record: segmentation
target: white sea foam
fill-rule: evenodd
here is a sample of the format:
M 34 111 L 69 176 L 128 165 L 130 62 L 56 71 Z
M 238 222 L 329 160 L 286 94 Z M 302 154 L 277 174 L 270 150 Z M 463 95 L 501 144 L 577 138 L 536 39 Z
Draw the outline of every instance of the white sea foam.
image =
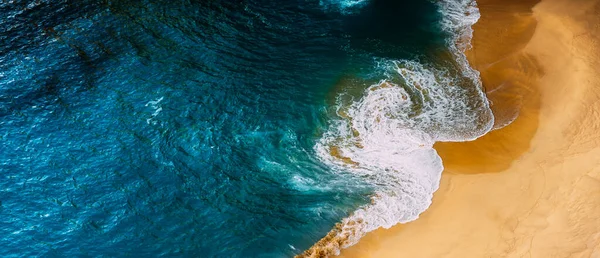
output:
M 324 244 L 337 253 L 342 248 L 355 244 L 364 234 L 380 227 L 388 228 L 397 224 L 414 220 L 430 206 L 433 193 L 438 189 L 443 164 L 432 145 L 437 141 L 464 141 L 474 139 L 488 132 L 493 126 L 493 117 L 481 85 L 478 72 L 470 67 L 463 52 L 470 47 L 471 27 L 480 17 L 474 0 L 446 0 L 438 2 L 443 18 L 442 25 L 444 30 L 453 36 L 448 41 L 448 47 L 455 61 L 454 68 L 445 68 L 441 65 L 425 64 L 410 60 L 390 60 L 381 62 L 388 76 L 366 90 L 360 99 L 351 103 L 344 102 L 344 95 L 339 95 L 337 103 L 337 117 L 314 148 L 321 160 L 337 171 L 350 171 L 376 186 L 377 190 L 370 204 L 358 209 L 349 217 L 343 220 L 339 229 L 333 230 L 336 241 L 342 246 Z
M 320 5 L 329 10 L 339 11 L 342 13 L 351 13 L 365 4 L 370 0 L 320 0 Z
M 155 125 L 157 121 L 153 121 L 154 118 L 159 115 L 162 110 L 163 110 L 161 106 L 159 105 L 160 103 L 164 98 L 165 97 L 160 97 L 159 99 L 147 102 L 145 105 L 145 107 L 146 107 L 150 106 L 154 111 L 149 118 L 146 119 L 147 124 L 151 124 Z

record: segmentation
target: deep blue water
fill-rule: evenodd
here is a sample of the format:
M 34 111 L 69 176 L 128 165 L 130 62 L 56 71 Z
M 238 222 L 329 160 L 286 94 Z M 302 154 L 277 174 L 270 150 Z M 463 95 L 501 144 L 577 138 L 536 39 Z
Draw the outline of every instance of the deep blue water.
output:
M 325 235 L 334 224 L 368 201 L 371 187 L 359 179 L 332 171 L 315 157 L 313 146 L 327 125 L 332 91 L 343 77 L 377 80 L 376 58 L 427 58 L 428 53 L 444 46 L 435 5 L 425 0 L 373 0 L 359 7 L 342 9 L 340 3 L 331 0 L 233 1 L 148 0 L 140 1 L 16 1 L 0 1 L 0 233 L 0 257 L 172 256 L 191 257 L 288 257 L 301 252 Z

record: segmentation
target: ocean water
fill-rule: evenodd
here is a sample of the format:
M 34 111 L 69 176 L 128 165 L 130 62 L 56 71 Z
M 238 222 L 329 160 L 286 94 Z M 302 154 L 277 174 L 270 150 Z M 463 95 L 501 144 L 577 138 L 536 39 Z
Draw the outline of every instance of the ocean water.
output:
M 16 0 L 0 2 L 0 237 L 0 257 L 157 257 L 291 257 L 308 249 L 340 222 L 357 234 L 344 236 L 350 246 L 368 231 L 415 219 L 427 208 L 438 183 L 443 163 L 431 147 L 434 141 L 458 141 L 476 138 L 489 130 L 492 119 L 476 73 L 469 68 L 461 51 L 468 46 L 469 27 L 478 17 L 472 1 L 321 0 L 173 1 L 157 0 L 123 1 Z

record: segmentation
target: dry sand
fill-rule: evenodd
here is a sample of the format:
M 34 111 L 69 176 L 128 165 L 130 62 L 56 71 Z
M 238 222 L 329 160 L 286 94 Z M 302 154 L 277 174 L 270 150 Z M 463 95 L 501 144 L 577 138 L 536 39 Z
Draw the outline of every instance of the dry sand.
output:
M 473 142 L 436 144 L 436 148 L 442 157 L 446 166 L 439 191 L 435 195 L 431 208 L 416 221 L 387 230 L 378 230 L 367 235 L 356 245 L 342 251 L 342 257 L 550 257 L 600 257 L 600 0 L 544 0 L 540 3 L 523 0 L 479 0 L 482 19 L 474 27 L 473 50 L 468 53 L 469 60 L 480 73 L 500 128 Z M 517 120 L 505 127 L 501 127 L 518 115 Z

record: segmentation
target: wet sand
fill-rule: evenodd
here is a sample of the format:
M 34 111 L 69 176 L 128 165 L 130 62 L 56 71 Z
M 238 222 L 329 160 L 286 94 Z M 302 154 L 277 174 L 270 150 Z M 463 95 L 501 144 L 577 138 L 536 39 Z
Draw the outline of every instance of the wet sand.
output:
M 356 245 L 342 251 L 341 257 L 590 257 L 600 257 L 600 78 L 600 0 L 544 0 L 539 3 L 533 1 L 479 0 L 479 7 L 483 18 L 474 26 L 473 50 L 467 53 L 472 66 L 479 70 L 497 121 L 495 130 L 475 141 L 466 143 L 439 143 L 435 147 L 444 161 L 445 168 L 440 188 L 435 195 L 432 206 L 416 221 L 387 230 L 380 229 L 367 235 Z

